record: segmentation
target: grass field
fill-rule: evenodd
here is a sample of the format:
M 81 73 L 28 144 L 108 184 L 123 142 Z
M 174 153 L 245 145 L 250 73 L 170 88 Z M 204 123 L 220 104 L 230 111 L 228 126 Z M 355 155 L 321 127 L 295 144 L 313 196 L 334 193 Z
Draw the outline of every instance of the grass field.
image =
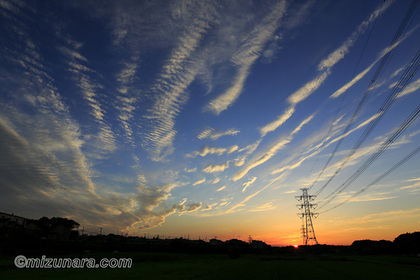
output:
M 420 280 L 420 258 L 396 256 L 302 256 L 294 255 L 244 255 L 237 259 L 231 259 L 225 255 L 207 255 L 155 253 L 101 253 L 103 254 L 65 256 L 74 258 L 93 257 L 97 260 L 105 257 L 110 258 L 132 258 L 133 264 L 131 268 L 119 269 L 87 269 L 20 269 L 16 268 L 13 261 L 15 257 L 0 257 L 0 279 L 99 279 L 103 280 L 110 279 L 244 279 L 367 279 L 415 279 Z

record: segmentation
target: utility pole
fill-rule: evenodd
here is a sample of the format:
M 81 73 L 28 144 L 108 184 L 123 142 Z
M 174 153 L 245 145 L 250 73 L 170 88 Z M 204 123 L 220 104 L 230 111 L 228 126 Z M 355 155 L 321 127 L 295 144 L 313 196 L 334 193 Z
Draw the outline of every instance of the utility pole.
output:
M 310 203 L 315 200 L 316 196 L 314 195 L 308 195 L 308 188 L 301 188 L 302 194 L 301 196 L 296 196 L 296 199 L 303 203 L 297 205 L 298 209 L 303 211 L 302 213 L 298 213 L 298 215 L 302 220 L 303 223 L 302 228 L 304 245 L 308 245 L 312 241 L 317 245 L 319 244 L 316 238 L 312 220 L 312 218 L 316 218 L 319 214 L 311 212 L 311 210 L 316 208 L 317 204 Z

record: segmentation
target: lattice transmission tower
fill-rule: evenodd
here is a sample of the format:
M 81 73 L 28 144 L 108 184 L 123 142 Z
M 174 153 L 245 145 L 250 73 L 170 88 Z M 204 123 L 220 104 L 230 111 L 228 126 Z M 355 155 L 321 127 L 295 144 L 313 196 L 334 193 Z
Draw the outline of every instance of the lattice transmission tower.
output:
M 298 216 L 302 219 L 302 223 L 303 245 L 307 245 L 312 242 L 318 245 L 319 244 L 316 238 L 312 218 L 315 218 L 319 215 L 310 211 L 316 209 L 317 204 L 310 203 L 315 200 L 316 196 L 314 195 L 308 195 L 308 188 L 301 188 L 302 192 L 302 196 L 296 196 L 296 199 L 303 203 L 297 205 L 298 209 L 303 211 L 302 213 L 298 213 Z

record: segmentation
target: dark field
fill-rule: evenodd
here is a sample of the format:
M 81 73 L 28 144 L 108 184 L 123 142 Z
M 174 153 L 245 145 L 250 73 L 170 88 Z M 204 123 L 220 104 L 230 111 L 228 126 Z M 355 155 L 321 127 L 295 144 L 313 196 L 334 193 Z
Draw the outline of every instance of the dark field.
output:
M 335 256 L 331 255 L 319 256 L 285 255 L 256 255 L 246 254 L 236 259 L 231 259 L 227 255 L 213 254 L 138 253 L 96 253 L 65 256 L 75 258 L 93 257 L 98 261 L 102 258 L 132 258 L 133 264 L 131 268 L 119 269 L 36 269 L 16 268 L 13 262 L 14 256 L 8 257 L 2 256 L 0 260 L 0 279 L 102 279 L 231 279 L 362 279 L 420 279 L 420 257 L 392 256 Z

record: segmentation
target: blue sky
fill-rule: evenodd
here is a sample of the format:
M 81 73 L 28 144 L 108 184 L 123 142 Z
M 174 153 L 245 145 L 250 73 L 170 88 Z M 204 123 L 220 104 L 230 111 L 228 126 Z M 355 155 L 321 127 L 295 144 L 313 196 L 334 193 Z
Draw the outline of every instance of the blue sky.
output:
M 420 76 L 414 74 L 409 80 L 405 75 L 420 46 L 419 14 L 416 8 L 399 35 L 395 35 L 410 6 L 412 1 L 71 1 L 14 1 L 0 0 L 1 39 L 0 72 L 1 210 L 32 218 L 44 216 L 64 216 L 74 219 L 93 233 L 103 226 L 105 232 L 183 236 L 190 233 L 192 237 L 246 238 L 249 234 L 273 244 L 291 244 L 299 241 L 300 219 L 296 216 L 295 197 L 303 186 L 318 194 L 317 202 L 322 204 L 337 193 L 321 210 L 315 225 L 321 243 L 347 244 L 357 238 L 393 238 L 400 233 L 418 229 L 420 213 L 418 202 L 420 194 L 419 157 L 415 156 L 385 178 L 359 194 L 357 193 L 416 148 L 419 142 L 420 123 L 417 119 L 350 185 L 338 192 L 338 188 L 372 156 L 419 104 Z M 358 149 L 348 157 L 357 141 L 375 120 L 380 120 Z M 397 92 L 391 106 L 384 114 L 379 110 L 392 91 Z M 396 83 L 405 78 L 407 82 L 403 88 Z M 366 91 L 364 106 L 358 106 Z M 328 211 L 353 196 L 352 200 Z

